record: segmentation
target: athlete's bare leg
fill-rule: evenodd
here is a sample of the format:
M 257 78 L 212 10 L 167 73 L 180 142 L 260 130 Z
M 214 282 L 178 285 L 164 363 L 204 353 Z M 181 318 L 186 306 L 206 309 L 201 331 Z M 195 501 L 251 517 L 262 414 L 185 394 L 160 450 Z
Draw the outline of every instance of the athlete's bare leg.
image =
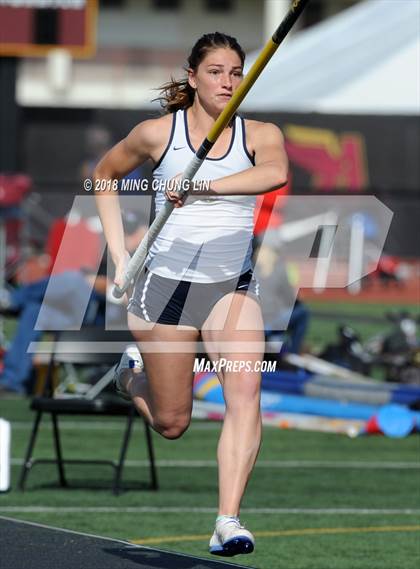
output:
M 226 412 L 218 447 L 219 483 L 219 515 L 238 516 L 243 495 L 258 454 L 261 438 L 260 392 L 261 373 L 254 371 L 254 363 L 262 361 L 264 350 L 263 322 L 259 305 L 253 296 L 242 293 L 234 293 L 224 297 L 215 305 L 202 330 L 202 336 L 212 361 L 217 361 L 222 357 L 231 362 L 250 362 L 252 369 L 238 372 L 225 370 L 218 374 L 223 389 L 226 406 Z M 245 342 L 245 347 L 240 354 L 236 350 L 235 342 Z M 252 351 L 246 351 L 252 343 Z M 223 329 L 216 329 L 221 327 L 224 320 Z
M 188 427 L 191 418 L 192 400 L 193 369 L 195 354 L 193 348 L 188 352 L 150 352 L 149 349 L 142 350 L 142 344 L 147 343 L 148 348 L 155 343 L 157 348 L 162 345 L 170 346 L 172 342 L 185 342 L 194 348 L 200 333 L 194 328 L 185 326 L 179 327 L 170 325 L 156 324 L 151 325 L 135 315 L 128 313 L 128 324 L 138 344 L 145 366 L 146 378 L 143 373 L 137 375 L 130 372 L 122 380 L 123 385 L 131 397 L 139 413 L 143 415 L 153 429 L 165 437 L 173 439 L 180 437 Z

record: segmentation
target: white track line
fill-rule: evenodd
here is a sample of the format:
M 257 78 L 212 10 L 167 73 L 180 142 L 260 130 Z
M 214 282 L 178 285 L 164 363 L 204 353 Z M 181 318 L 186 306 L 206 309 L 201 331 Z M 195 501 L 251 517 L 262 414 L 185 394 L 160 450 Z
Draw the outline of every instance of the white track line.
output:
M 320 469 L 324 468 L 333 469 L 347 469 L 351 468 L 355 469 L 392 470 L 411 470 L 420 469 L 420 462 L 369 462 L 347 461 L 342 462 L 328 461 L 295 460 L 291 461 L 266 461 L 262 460 L 256 462 L 256 468 L 289 469 L 294 469 L 298 468 L 307 469 Z M 217 462 L 212 460 L 180 460 L 162 459 L 156 461 L 156 466 L 162 468 L 217 468 Z M 149 460 L 128 460 L 124 462 L 126 467 L 145 467 L 149 466 Z M 21 458 L 11 458 L 11 464 L 17 466 L 23 465 L 24 460 Z
M 66 507 L 30 506 L 6 506 L 0 508 L 0 512 L 9 513 L 49 513 L 53 514 L 74 513 L 154 513 L 158 514 L 167 513 L 202 513 L 215 514 L 217 509 L 208 507 L 172 507 L 168 506 L 156 507 L 149 506 L 137 507 Z M 400 508 L 400 509 L 344 508 L 244 508 L 240 511 L 247 514 L 283 514 L 346 515 L 420 515 L 420 509 Z

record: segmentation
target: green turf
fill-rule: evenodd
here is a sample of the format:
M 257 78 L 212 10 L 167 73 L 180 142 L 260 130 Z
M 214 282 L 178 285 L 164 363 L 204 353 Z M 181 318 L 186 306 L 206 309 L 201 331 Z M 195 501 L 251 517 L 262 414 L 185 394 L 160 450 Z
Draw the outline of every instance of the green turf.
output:
M 16 328 L 17 322 L 16 318 L 6 318 L 0 317 L 1 318 L 2 318 L 3 324 L 3 331 L 6 338 L 11 338 L 15 332 Z
M 230 562 L 263 569 L 417 569 L 420 563 L 420 518 L 414 513 L 367 513 L 369 509 L 411 510 L 420 508 L 420 439 L 417 435 L 399 441 L 374 436 L 351 439 L 343 436 L 265 428 L 261 453 L 243 504 L 243 520 L 257 536 L 256 554 L 234 558 Z M 20 399 L 0 399 L 0 416 L 12 421 L 13 490 L 0 496 L 0 514 L 60 527 L 139 542 L 154 539 L 152 546 L 207 557 L 207 544 L 216 512 L 217 492 L 217 471 L 215 467 L 215 452 L 220 425 L 196 422 L 181 440 L 170 441 L 154 436 L 157 460 L 211 461 L 210 465 L 197 468 L 182 466 L 158 467 L 160 488 L 157 493 L 145 489 L 148 479 L 147 467 L 128 464 L 124 474 L 125 483 L 139 487 L 115 498 L 110 491 L 112 470 L 108 467 L 68 467 L 68 476 L 74 488 L 62 491 L 57 485 L 56 470 L 51 466 L 38 465 L 29 476 L 27 492 L 21 494 L 15 488 L 33 417 L 28 408 L 28 401 Z M 68 458 L 116 459 L 125 422 L 111 418 L 104 423 L 83 418 L 83 422 L 67 419 L 62 422 L 64 454 Z M 383 330 L 383 325 L 359 323 L 351 319 L 356 315 L 382 316 L 389 306 L 347 303 L 333 304 L 310 302 L 313 310 L 346 313 L 346 322 L 354 325 L 364 339 Z M 334 340 L 338 322 L 315 317 L 311 321 L 307 342 L 311 347 L 320 347 Z M 167 512 L 68 512 L 61 509 L 66 507 L 209 508 L 210 512 L 181 513 Z M 251 508 L 357 509 L 355 513 L 245 513 Z M 128 461 L 146 460 L 142 424 L 138 420 L 128 454 Z M 263 466 L 265 461 L 320 461 L 338 464 L 348 463 L 348 468 L 335 468 L 327 465 L 309 468 L 303 465 L 285 468 Z M 36 456 L 52 457 L 51 425 L 45 419 L 36 449 Z M 355 463 L 410 463 L 415 468 L 363 468 Z M 58 508 L 49 512 L 23 511 L 27 507 Z M 102 483 L 104 490 L 93 490 L 92 485 Z M 7 324 L 6 330 L 9 338 L 14 326 Z M 414 311 L 416 306 L 404 306 Z
M 154 435 L 157 460 L 211 461 L 211 465 L 194 468 L 183 466 L 159 467 L 160 490 L 152 492 L 140 486 L 147 483 L 147 468 L 133 464 L 125 469 L 125 482 L 140 485 L 138 490 L 125 492 L 117 498 L 109 492 L 111 471 L 108 467 L 69 467 L 68 476 L 75 488 L 64 490 L 57 487 L 55 468 L 39 464 L 30 475 L 27 491 L 23 494 L 14 489 L 10 493 L 0 496 L 0 514 L 61 527 L 140 542 L 150 539 L 160 540 L 147 544 L 155 547 L 207 557 L 206 546 L 214 519 L 217 494 L 217 472 L 214 464 L 216 444 L 220 425 L 195 421 L 182 440 L 168 441 Z M 244 511 L 251 508 L 368 509 L 420 509 L 420 485 L 419 436 L 400 440 L 372 437 L 352 439 L 338 435 L 290 431 L 266 428 L 261 453 L 243 504 Z M 257 536 L 256 554 L 230 560 L 261 569 L 374 569 L 417 568 L 420 557 L 420 516 L 409 514 L 355 512 L 346 514 L 332 513 L 243 513 L 243 520 Z M 62 420 L 64 453 L 68 457 L 116 458 L 125 422 L 117 419 L 99 421 Z M 32 419 L 27 400 L 3 398 L 0 402 L 0 415 L 12 421 L 13 436 L 12 453 L 14 464 L 12 469 L 14 488 L 20 468 L 16 461 L 23 457 Z M 296 466 L 285 468 L 264 466 L 264 461 L 296 461 L 402 463 L 409 463 L 416 468 L 361 468 L 356 463 L 346 468 Z M 98 507 L 211 508 L 209 512 L 183 513 L 163 512 L 67 512 L 60 509 L 67 507 Z M 137 421 L 128 457 L 129 461 L 145 460 L 146 456 L 141 422 Z M 36 456 L 52 456 L 51 429 L 47 420 L 41 430 Z M 36 507 L 56 507 L 54 512 L 11 511 L 6 508 Z M 104 486 L 103 490 L 76 488 L 83 484 L 90 486 L 98 482 Z
M 392 323 L 385 320 L 383 323 L 373 322 L 361 322 L 356 318 L 359 316 L 366 317 L 385 318 L 386 313 L 392 311 L 406 311 L 411 314 L 419 316 L 419 306 L 414 304 L 388 305 L 380 304 L 349 302 L 339 302 L 311 301 L 307 303 L 310 310 L 315 313 L 318 312 L 333 315 L 339 314 L 336 320 L 328 319 L 316 316 L 311 317 L 309 323 L 309 329 L 305 341 L 308 347 L 316 352 L 320 351 L 326 344 L 337 340 L 337 333 L 338 327 L 342 324 L 346 324 L 352 326 L 359 335 L 362 341 L 365 341 L 372 337 L 385 332 L 389 332 L 392 328 Z
M 342 301 L 338 302 L 336 301 L 332 302 L 317 300 L 310 300 L 307 304 L 314 309 L 324 312 L 336 312 L 350 315 L 357 314 L 364 316 L 368 316 L 385 317 L 385 314 L 389 312 L 397 312 L 402 311 L 417 314 L 419 313 L 419 306 L 414 303 L 404 303 L 398 304 L 359 302 L 355 301 L 347 302 Z

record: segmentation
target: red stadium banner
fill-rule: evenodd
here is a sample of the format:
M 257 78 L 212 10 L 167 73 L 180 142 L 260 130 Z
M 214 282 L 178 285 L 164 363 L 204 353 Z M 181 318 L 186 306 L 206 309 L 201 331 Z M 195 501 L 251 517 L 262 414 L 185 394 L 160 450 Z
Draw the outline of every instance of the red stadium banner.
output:
M 0 0 L 0 56 L 34 57 L 45 56 L 51 49 L 62 48 L 67 50 L 76 58 L 87 58 L 94 54 L 96 46 L 96 24 L 98 8 L 98 0 Z

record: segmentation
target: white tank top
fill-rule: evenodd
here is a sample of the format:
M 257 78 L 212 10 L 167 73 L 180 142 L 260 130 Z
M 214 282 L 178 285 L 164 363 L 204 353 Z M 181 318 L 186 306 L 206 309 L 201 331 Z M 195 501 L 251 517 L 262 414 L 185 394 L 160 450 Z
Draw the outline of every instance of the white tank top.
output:
M 254 212 L 256 196 L 214 196 L 198 199 L 189 195 L 183 207 L 174 209 L 152 247 L 148 258 L 147 267 L 151 272 L 167 278 L 204 283 L 218 282 L 234 278 L 251 268 L 251 243 L 253 235 Z M 200 180 L 213 180 L 237 173 L 253 166 L 253 160 L 246 148 L 244 120 L 238 116 L 233 120 L 231 143 L 225 155 L 220 158 L 206 158 L 194 179 Z M 195 154 L 189 138 L 186 111 L 180 110 L 174 113 L 170 138 L 164 153 L 154 169 L 154 180 L 169 180 L 183 171 Z M 158 190 L 155 195 L 156 214 L 166 201 L 163 190 Z

